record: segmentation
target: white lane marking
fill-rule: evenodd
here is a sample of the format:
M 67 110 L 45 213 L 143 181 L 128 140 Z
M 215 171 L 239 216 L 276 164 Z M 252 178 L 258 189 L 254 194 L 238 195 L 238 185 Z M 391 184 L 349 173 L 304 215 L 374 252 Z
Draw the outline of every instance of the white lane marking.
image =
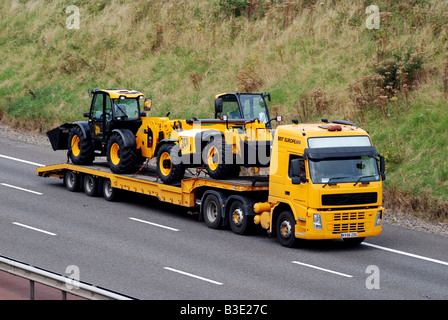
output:
M 172 268 L 168 267 L 164 267 L 164 269 L 178 273 L 194 278 L 209 282 L 218 285 L 223 285 L 223 283 L 219 282 L 209 279 L 199 276 L 189 273 Z
M 44 164 L 41 164 L 25 160 L 12 157 L 0 154 L 0 158 L 3 158 L 11 160 L 28 164 L 41 167 L 42 166 L 44 166 Z
M 33 227 L 23 224 L 16 222 L 12 222 L 13 224 L 36 231 L 50 235 L 54 236 L 58 235 L 57 234 L 47 231 Z
M 38 192 L 23 188 L 11 185 L 4 183 L 0 183 L 0 185 L 2 185 L 6 187 L 12 188 L 23 191 L 39 195 L 42 195 L 43 193 Z
M 305 266 L 316 269 L 327 272 L 342 276 L 351 278 L 352 277 L 354 276 L 342 273 L 327 269 L 323 268 L 308 264 L 297 261 L 292 261 L 292 263 L 293 263 Z
M 139 222 L 140 222 L 151 225 L 156 226 L 158 227 L 167 229 L 173 231 L 179 231 L 179 229 L 177 229 L 162 225 L 158 224 L 143 220 L 131 217 L 128 218 L 130 219 Z
M 432 262 L 448 266 L 448 262 L 443 261 L 418 255 L 402 251 L 385 247 L 373 244 L 367 243 L 361 243 L 364 245 L 368 246 L 387 251 L 403 255 L 415 258 Z

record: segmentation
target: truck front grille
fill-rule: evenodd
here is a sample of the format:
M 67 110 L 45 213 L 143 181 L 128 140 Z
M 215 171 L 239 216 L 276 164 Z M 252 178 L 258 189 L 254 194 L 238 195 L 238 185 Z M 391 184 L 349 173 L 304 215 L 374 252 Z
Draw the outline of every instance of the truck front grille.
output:
M 352 205 L 359 205 L 372 204 L 377 202 L 378 196 L 376 192 L 371 192 L 369 193 L 361 193 L 339 194 L 326 194 L 322 195 L 322 205 L 329 206 Z
M 333 233 L 335 234 L 339 233 L 354 232 L 364 232 L 366 227 L 364 222 L 359 222 L 357 223 L 346 223 L 334 224 L 333 227 Z
M 356 220 L 360 220 L 365 218 L 365 212 L 340 212 L 338 213 L 334 213 L 333 216 L 333 221 L 339 221 Z
M 365 211 L 358 211 L 360 212 L 352 211 L 347 212 L 330 212 L 325 215 L 328 226 L 328 230 L 334 234 L 354 232 L 365 232 L 371 225 L 371 223 L 368 216 L 372 216 Z

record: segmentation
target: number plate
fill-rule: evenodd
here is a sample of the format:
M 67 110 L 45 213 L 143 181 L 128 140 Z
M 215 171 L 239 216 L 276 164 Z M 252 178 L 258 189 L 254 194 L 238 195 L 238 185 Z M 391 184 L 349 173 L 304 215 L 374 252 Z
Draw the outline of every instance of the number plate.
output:
M 358 237 L 358 233 L 354 232 L 356 233 L 341 233 L 341 238 L 347 238 Z

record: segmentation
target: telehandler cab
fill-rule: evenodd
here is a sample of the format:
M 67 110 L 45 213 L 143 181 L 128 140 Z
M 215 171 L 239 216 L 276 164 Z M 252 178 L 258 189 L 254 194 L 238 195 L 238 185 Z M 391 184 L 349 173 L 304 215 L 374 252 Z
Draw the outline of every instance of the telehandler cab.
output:
M 74 164 L 85 165 L 92 164 L 96 156 L 106 156 L 111 171 L 115 173 L 123 173 L 130 172 L 137 163 L 144 161 L 137 149 L 135 136 L 142 123 L 142 116 L 147 116 L 140 111 L 144 106 L 148 111 L 150 107 L 150 100 L 144 98 L 142 93 L 131 90 L 108 90 L 96 89 L 88 92 L 92 99 L 90 112 L 82 114 L 89 120 L 70 123 L 66 123 L 52 130 L 47 133 L 54 150 L 68 149 L 68 156 Z

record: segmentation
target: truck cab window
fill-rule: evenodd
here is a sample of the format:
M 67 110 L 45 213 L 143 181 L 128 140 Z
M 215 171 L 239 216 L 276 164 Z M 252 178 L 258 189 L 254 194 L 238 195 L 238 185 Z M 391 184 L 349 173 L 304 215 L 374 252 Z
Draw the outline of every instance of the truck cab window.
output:
M 299 177 L 301 176 L 305 178 L 306 177 L 305 166 L 305 161 L 300 156 L 296 155 L 290 155 L 288 169 L 288 176 L 291 178 L 295 177 Z M 296 160 L 294 159 L 300 159 L 299 162 L 299 168 L 296 170 L 294 170 L 292 164 L 292 160 Z

